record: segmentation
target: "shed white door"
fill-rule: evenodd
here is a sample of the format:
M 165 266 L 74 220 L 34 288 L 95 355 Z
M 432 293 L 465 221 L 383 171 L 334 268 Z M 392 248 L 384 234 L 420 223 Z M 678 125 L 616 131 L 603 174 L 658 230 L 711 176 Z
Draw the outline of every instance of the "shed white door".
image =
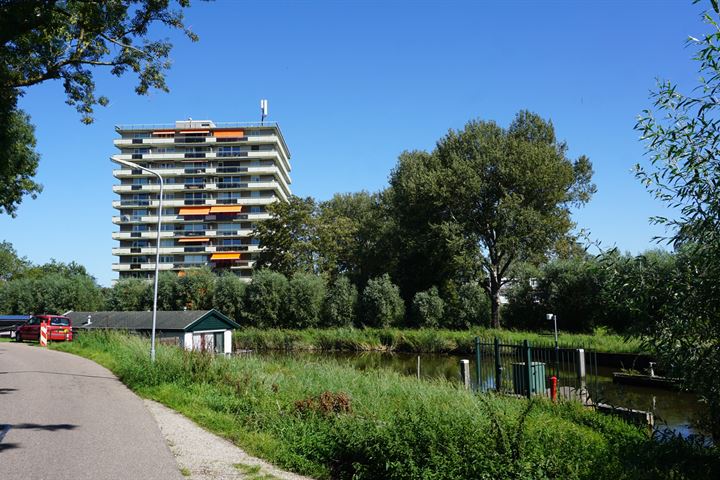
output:
M 208 333 L 193 333 L 193 350 L 202 351 L 213 352 L 215 348 L 215 344 L 214 340 L 215 334 L 212 332 Z

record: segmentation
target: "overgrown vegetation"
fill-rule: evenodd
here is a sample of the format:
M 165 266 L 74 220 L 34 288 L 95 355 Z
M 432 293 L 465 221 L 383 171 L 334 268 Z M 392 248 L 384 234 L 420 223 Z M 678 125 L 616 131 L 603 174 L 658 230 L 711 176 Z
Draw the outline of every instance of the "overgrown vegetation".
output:
M 612 417 L 602 416 L 573 403 L 552 404 L 548 402 L 489 396 L 477 397 L 446 382 L 422 382 L 387 371 L 360 372 L 331 361 L 302 362 L 291 359 L 276 360 L 215 357 L 159 345 L 156 364 L 149 361 L 147 341 L 137 337 L 125 337 L 115 332 L 83 335 L 73 342 L 53 346 L 91 358 L 110 368 L 121 380 L 141 395 L 162 402 L 251 452 L 290 470 L 320 478 L 393 479 L 541 478 L 599 479 L 712 478 L 720 474 L 720 460 L 716 451 L 677 439 L 668 439 L 662 444 L 648 438 L 647 434 Z
M 505 341 L 518 342 L 526 339 L 537 345 L 546 345 L 554 342 L 552 335 L 526 331 L 514 331 L 478 328 L 462 331 L 434 329 L 362 328 L 335 328 L 295 330 L 289 329 L 264 329 L 249 327 L 233 332 L 234 349 L 265 350 L 299 350 L 344 351 L 388 351 L 412 353 L 441 353 L 470 354 L 474 353 L 474 340 L 475 336 L 487 339 L 498 338 Z M 637 354 L 646 353 L 639 339 L 627 338 L 600 330 L 590 334 L 560 334 L 559 343 L 561 348 L 582 347 L 604 352 Z

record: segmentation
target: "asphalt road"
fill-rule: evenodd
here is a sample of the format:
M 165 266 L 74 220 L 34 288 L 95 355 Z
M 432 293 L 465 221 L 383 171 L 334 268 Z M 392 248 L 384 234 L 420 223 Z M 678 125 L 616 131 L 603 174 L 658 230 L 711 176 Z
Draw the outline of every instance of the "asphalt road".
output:
M 4 480 L 79 480 L 128 479 L 133 480 L 182 479 L 177 464 L 152 416 L 142 401 L 106 369 L 88 360 L 72 355 L 25 344 L 0 343 L 0 478 Z

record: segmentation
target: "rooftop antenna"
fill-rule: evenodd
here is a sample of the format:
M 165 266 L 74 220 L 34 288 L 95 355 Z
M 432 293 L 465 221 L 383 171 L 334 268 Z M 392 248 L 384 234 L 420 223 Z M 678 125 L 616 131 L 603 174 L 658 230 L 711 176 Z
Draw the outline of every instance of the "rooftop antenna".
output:
M 263 125 L 265 119 L 268 115 L 268 101 L 265 99 L 261 99 L 260 103 L 261 115 L 261 125 Z

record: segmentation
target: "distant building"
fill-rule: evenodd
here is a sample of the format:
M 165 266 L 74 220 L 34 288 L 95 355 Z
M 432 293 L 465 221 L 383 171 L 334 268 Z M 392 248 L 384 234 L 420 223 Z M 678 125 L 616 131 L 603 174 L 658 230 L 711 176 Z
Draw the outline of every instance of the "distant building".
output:
M 238 324 L 215 309 L 200 311 L 158 311 L 156 321 L 156 338 L 158 342 L 180 346 L 188 350 L 210 351 L 217 353 L 232 353 L 232 330 L 240 328 Z M 65 314 L 72 322 L 74 335 L 82 335 L 82 331 L 95 330 L 121 330 L 150 336 L 152 329 L 152 311 L 115 311 L 75 312 L 71 311 Z
M 118 125 L 115 130 L 122 137 L 114 140 L 114 145 L 121 151 L 112 158 L 126 160 L 160 172 L 165 183 L 160 246 L 159 270 L 176 272 L 182 276 L 187 269 L 207 265 L 216 270 L 228 270 L 243 278 L 251 277 L 254 256 L 261 246 L 250 236 L 256 223 L 268 218 L 267 205 L 278 200 L 287 201 L 290 194 L 290 154 L 278 125 L 272 122 L 219 124 L 209 121 L 187 120 L 168 125 Z M 159 188 L 156 177 L 143 171 L 120 166 L 112 174 L 121 182 L 112 189 L 121 197 L 112 204 L 119 212 L 112 220 L 120 229 L 111 235 L 120 243 L 112 252 L 119 259 L 112 267 L 122 277 L 150 278 L 155 268 L 156 230 Z

